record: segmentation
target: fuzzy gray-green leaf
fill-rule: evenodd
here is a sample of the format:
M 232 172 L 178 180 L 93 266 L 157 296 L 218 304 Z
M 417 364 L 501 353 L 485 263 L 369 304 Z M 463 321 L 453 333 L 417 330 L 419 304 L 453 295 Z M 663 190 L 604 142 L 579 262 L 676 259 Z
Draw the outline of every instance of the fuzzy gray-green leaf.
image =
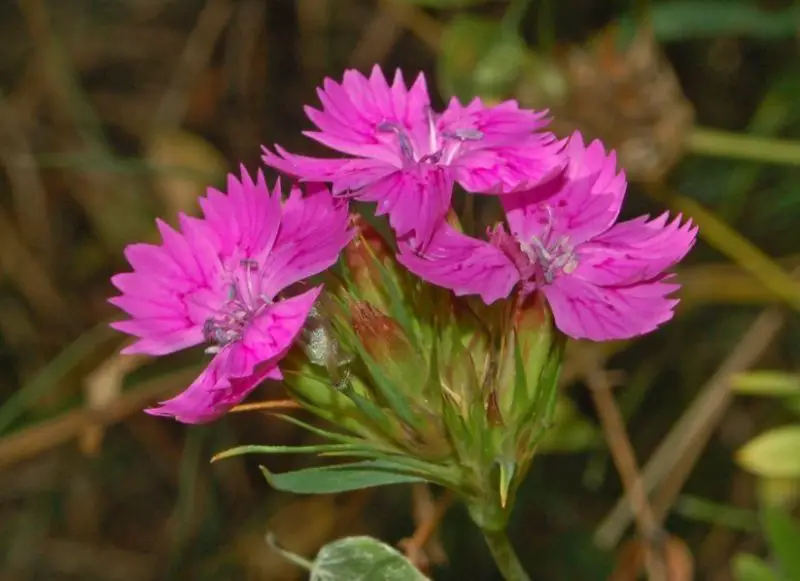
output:
M 311 570 L 310 581 L 425 581 L 429 579 L 423 575 L 400 553 L 390 546 L 370 537 L 361 536 L 341 539 L 324 546 L 319 552 Z

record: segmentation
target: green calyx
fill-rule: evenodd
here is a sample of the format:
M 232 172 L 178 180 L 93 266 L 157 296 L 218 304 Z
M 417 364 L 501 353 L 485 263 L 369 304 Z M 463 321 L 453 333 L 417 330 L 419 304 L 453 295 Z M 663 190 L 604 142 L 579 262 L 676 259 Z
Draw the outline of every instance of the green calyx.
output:
M 501 530 L 514 503 L 517 490 L 532 461 L 538 443 L 552 420 L 564 342 L 545 303 L 535 296 L 523 302 L 504 301 L 488 306 L 477 300 L 456 298 L 449 292 L 421 283 L 398 265 L 388 247 L 362 223 L 357 241 L 346 250 L 342 274 L 328 282 L 306 325 L 302 340 L 281 363 L 287 389 L 301 405 L 330 424 L 331 428 L 321 428 L 282 416 L 330 442 L 316 453 L 321 456 L 358 458 L 357 464 L 341 464 L 342 474 L 328 466 L 314 477 L 325 479 L 327 489 L 362 481 L 374 484 L 418 480 L 440 484 L 458 493 L 485 530 Z M 297 479 L 270 475 L 271 483 L 293 482 Z M 380 476 L 385 471 L 398 477 Z

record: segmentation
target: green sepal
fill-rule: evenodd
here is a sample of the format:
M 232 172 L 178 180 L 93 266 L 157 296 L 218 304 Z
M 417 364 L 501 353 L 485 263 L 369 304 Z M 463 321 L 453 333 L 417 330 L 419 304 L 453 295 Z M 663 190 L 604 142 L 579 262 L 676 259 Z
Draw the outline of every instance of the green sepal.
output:
M 530 397 L 528 391 L 528 381 L 525 370 L 525 365 L 523 359 L 519 338 L 517 332 L 512 332 L 511 335 L 513 337 L 514 347 L 513 353 L 514 359 L 514 400 L 521 407 L 525 409 L 530 408 Z M 537 389 L 537 393 L 542 390 Z
M 409 426 L 417 430 L 421 428 L 420 420 L 413 412 L 409 401 L 403 394 L 402 390 L 392 384 L 375 362 L 366 351 L 360 341 L 357 339 L 355 345 L 359 355 L 366 367 L 380 396 L 398 417 Z
M 331 440 L 335 442 L 350 444 L 360 444 L 364 441 L 361 438 L 341 433 L 328 431 L 288 415 L 277 413 L 271 413 L 272 416 L 292 424 L 318 436 Z
M 408 336 L 413 336 L 414 330 L 412 323 L 412 318 L 408 306 L 403 298 L 403 294 L 396 277 L 391 274 L 388 269 L 380 260 L 370 248 L 369 250 L 370 256 L 378 270 L 389 298 L 388 305 L 391 312 L 387 313 L 397 320 Z M 397 272 L 399 277 L 404 275 Z

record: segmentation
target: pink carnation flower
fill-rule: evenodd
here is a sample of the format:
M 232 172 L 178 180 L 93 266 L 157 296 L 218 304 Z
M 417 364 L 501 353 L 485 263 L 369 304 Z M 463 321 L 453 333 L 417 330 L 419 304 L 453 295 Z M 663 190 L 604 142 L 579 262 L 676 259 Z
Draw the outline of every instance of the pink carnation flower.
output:
M 347 229 L 348 217 L 346 205 L 334 199 L 327 189 L 318 185 L 310 187 L 305 197 L 295 188 L 283 202 L 279 181 L 271 194 L 260 172 L 255 183 L 242 167 L 242 182 L 229 175 L 226 195 L 212 188 L 200 201 L 204 219 L 179 215 L 180 232 L 161 221 L 157 222 L 163 241 L 161 245 L 131 244 L 124 253 L 134 271 L 116 275 L 111 281 L 122 293 L 109 301 L 132 317 L 111 326 L 139 339 L 122 352 L 162 355 L 204 343 L 214 356 L 206 370 L 183 392 L 148 412 L 155 415 L 170 416 L 184 423 L 200 423 L 216 419 L 247 396 L 264 378 L 281 378 L 277 364 L 300 332 L 321 287 L 313 288 L 293 297 L 278 296 L 286 288 L 333 265 L 352 235 Z
M 507 101 L 488 108 L 477 98 L 464 107 L 454 98 L 442 114 L 432 112 L 424 75 L 420 74 L 409 89 L 398 69 L 390 86 L 379 67 L 375 65 L 369 78 L 354 70 L 346 70 L 341 84 L 327 78 L 318 92 L 323 110 L 306 107 L 306 114 L 319 130 L 304 132 L 307 136 L 348 156 L 334 159 L 294 155 L 276 146 L 277 154 L 265 148 L 263 160 L 268 165 L 307 181 L 331 182 L 334 196 L 343 194 L 362 201 L 377 202 L 377 215 L 387 214 L 399 238 L 411 234 L 423 244 L 443 221 L 450 206 L 453 181 L 469 192 L 501 194 L 529 187 L 563 170 L 564 160 L 560 153 L 563 146 L 551 133 L 538 132 L 547 124 L 543 113 L 520 109 L 515 101 Z
M 663 272 L 682 259 L 694 244 L 697 230 L 690 221 L 681 224 L 681 215 L 669 222 L 667 212 L 652 220 L 645 216 L 616 224 L 626 187 L 624 173 L 617 173 L 615 153 L 607 154 L 598 140 L 586 147 L 579 132 L 569 139 L 566 150 L 569 162 L 564 180 L 551 181 L 529 190 L 500 197 L 510 231 L 500 224 L 490 232 L 488 242 L 469 237 L 446 225 L 435 233 L 424 253 L 420 253 L 407 243 L 401 243 L 399 260 L 411 271 L 429 282 L 452 290 L 458 295 L 478 294 L 487 304 L 509 296 L 515 289 L 524 296 L 538 290 L 544 294 L 552 310 L 556 325 L 567 335 L 579 339 L 608 340 L 628 338 L 649 332 L 672 317 L 677 300 L 668 296 L 680 287 L 666 281 L 671 277 Z

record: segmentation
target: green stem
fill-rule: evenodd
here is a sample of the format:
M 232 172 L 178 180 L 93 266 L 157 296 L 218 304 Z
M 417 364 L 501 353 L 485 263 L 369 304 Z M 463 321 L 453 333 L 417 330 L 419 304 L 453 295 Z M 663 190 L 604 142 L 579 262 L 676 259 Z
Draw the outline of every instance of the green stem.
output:
M 530 581 L 529 577 L 523 568 L 505 532 L 501 531 L 495 531 L 483 530 L 484 536 L 497 566 L 506 581 Z
M 692 130 L 687 140 L 687 147 L 693 154 L 715 157 L 738 159 L 785 165 L 800 166 L 800 141 L 767 138 L 758 136 L 697 127 Z

